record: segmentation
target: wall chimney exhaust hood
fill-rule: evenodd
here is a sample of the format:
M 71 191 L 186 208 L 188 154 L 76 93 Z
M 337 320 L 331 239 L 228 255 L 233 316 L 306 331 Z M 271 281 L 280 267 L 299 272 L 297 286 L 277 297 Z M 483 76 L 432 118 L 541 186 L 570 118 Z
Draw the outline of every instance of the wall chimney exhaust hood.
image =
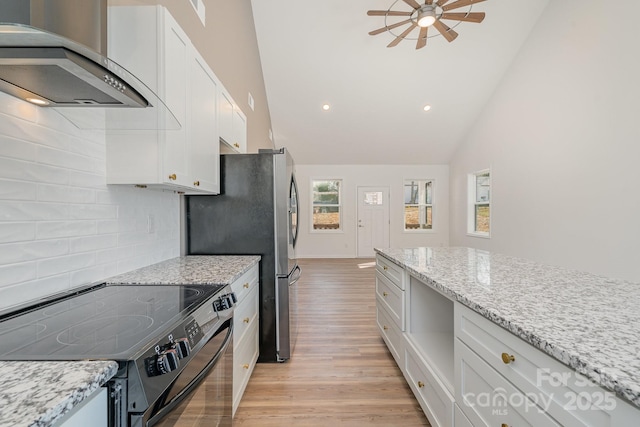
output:
M 106 57 L 107 47 L 107 0 L 1 0 L 0 5 L 0 90 L 16 97 L 40 106 L 54 109 L 77 126 L 84 129 L 179 129 L 181 125 L 169 109 L 155 93 L 123 67 Z

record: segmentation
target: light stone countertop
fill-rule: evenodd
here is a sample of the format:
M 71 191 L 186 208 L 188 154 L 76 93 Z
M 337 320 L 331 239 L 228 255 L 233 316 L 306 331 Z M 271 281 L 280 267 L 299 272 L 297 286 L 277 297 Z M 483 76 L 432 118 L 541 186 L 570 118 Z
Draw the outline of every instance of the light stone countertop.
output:
M 115 361 L 58 361 L 54 362 L 38 361 L 0 361 L 0 427 L 14 427 L 29 426 L 48 427 L 52 425 L 85 399 L 89 397 L 117 373 L 118 365 Z M 175 258 L 107 279 L 106 283 L 143 284 L 230 284 L 260 261 L 260 256 L 190 256 Z
M 411 248 L 407 249 L 376 249 L 377 253 L 406 268 L 408 272 L 442 293 L 468 307 L 607 389 L 612 391 L 619 397 L 640 408 L 640 284 L 536 263 L 526 260 L 470 248 Z
M 106 283 L 143 284 L 230 284 L 259 262 L 262 257 L 253 255 L 243 256 L 213 256 L 189 256 L 175 258 L 136 270 L 109 278 Z
M 34 426 L 43 427 L 52 425 L 77 405 L 95 392 L 107 381 L 116 374 L 119 365 L 114 361 L 34 362 L 0 361 L 0 427 L 11 427 Z

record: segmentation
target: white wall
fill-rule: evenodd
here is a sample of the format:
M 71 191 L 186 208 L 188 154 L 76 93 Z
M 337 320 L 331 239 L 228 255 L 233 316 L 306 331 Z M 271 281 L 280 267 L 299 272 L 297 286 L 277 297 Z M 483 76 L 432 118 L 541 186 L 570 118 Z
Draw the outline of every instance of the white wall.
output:
M 105 185 L 105 140 L 103 132 L 80 131 L 52 110 L 36 107 L 0 92 L 0 309 L 98 280 L 177 256 L 180 250 L 179 197 L 173 193 Z M 153 215 L 155 232 L 148 233 L 148 215 Z
M 380 186 L 389 188 L 390 196 L 390 247 L 447 246 L 449 235 L 449 169 L 447 165 L 297 165 L 296 174 L 300 195 L 300 235 L 296 255 L 300 258 L 337 258 L 357 256 L 357 187 L 362 186 Z M 342 179 L 343 183 L 343 228 L 341 232 L 311 232 L 311 183 L 312 179 Z M 404 231 L 403 204 L 403 185 L 405 179 L 434 179 L 434 230 L 426 232 Z
M 638 54 L 640 2 L 633 0 L 619 0 L 615 4 L 616 13 L 611 13 L 611 3 L 595 0 L 564 0 L 550 2 L 498 89 L 451 162 L 451 244 L 476 247 L 614 277 L 640 281 L 640 265 L 638 258 L 640 195 L 638 188 L 640 181 L 640 128 L 638 121 L 640 90 L 640 58 Z M 492 232 L 489 240 L 466 236 L 466 175 L 490 166 L 492 170 Z

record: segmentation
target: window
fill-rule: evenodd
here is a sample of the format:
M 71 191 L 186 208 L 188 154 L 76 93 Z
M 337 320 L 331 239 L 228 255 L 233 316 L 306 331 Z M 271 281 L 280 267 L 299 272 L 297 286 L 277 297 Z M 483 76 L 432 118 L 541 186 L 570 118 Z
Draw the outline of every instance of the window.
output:
M 312 223 L 313 230 L 341 230 L 341 189 L 342 181 L 333 179 L 335 180 L 312 180 Z
M 473 235 L 490 237 L 490 190 L 491 182 L 489 170 L 484 170 L 479 172 L 469 175 L 469 206 L 468 233 Z
M 405 180 L 404 187 L 404 230 L 431 230 L 433 227 L 433 207 L 432 203 L 433 197 L 433 189 L 434 185 L 432 180 Z

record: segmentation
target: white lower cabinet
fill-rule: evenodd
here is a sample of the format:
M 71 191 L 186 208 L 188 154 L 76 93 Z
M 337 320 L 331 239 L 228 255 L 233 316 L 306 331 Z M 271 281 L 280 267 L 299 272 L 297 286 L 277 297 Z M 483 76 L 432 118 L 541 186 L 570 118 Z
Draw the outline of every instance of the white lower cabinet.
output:
M 233 414 L 235 414 L 259 356 L 259 331 L 258 327 L 259 321 L 259 268 L 257 264 L 231 284 L 232 290 L 236 294 L 237 300 L 234 316 L 233 372 Z
M 431 364 L 426 361 L 420 352 L 409 338 L 406 343 L 405 352 L 406 357 L 405 372 L 405 377 L 417 400 L 433 427 L 437 426 L 444 427 L 453 425 L 453 412 L 454 398 L 448 390 L 447 387 L 433 370 Z
M 593 383 L 585 377 L 463 305 L 455 304 L 455 359 L 456 363 L 455 376 L 456 401 L 474 425 L 541 425 L 576 427 L 581 426 L 596 427 L 639 426 L 640 411 L 618 398 L 611 392 Z
M 84 427 L 88 426 L 97 427 L 107 427 L 108 418 L 107 409 L 107 392 L 106 388 L 102 388 L 93 395 L 86 399 L 79 405 L 73 408 L 71 412 L 67 414 L 58 422 L 53 425 L 56 427 Z
M 378 254 L 376 280 L 377 322 L 382 336 L 425 414 L 433 426 L 480 427 L 543 426 L 584 427 L 628 427 L 640 425 L 640 410 L 590 381 L 585 377 L 465 306 L 451 299 L 405 271 L 401 274 L 399 266 Z
M 376 266 L 376 312 L 377 324 L 381 335 L 400 369 L 404 372 L 405 357 L 404 354 L 404 340 L 403 333 L 405 326 L 405 305 L 404 276 L 401 267 L 382 257 L 378 256 Z

